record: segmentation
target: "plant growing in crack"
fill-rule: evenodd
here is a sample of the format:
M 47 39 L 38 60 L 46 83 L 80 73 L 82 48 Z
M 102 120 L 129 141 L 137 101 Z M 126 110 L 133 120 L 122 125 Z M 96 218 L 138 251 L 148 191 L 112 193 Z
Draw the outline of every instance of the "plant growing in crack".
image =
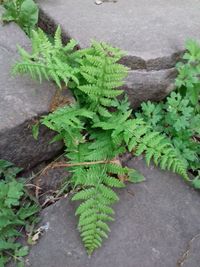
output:
M 183 57 L 184 62 L 177 64 L 178 76 L 176 80 L 176 84 L 177 88 L 176 92 L 172 92 L 165 100 L 159 103 L 153 103 L 149 101 L 146 103 L 142 103 L 141 108 L 136 116 L 146 121 L 146 123 L 150 126 L 166 135 L 171 141 L 185 162 L 187 169 L 191 171 L 196 177 L 192 182 L 193 186 L 198 189 L 200 188 L 200 179 L 199 175 L 200 163 L 199 159 L 200 157 L 200 107 L 199 103 L 200 95 L 200 59 L 200 47 L 198 43 L 194 41 L 189 41 L 186 46 L 187 50 Z
M 110 230 L 108 223 L 113 220 L 114 211 L 112 205 L 119 199 L 113 188 L 123 188 L 126 181 L 138 182 L 144 179 L 136 170 L 130 169 L 121 165 L 119 157 L 128 151 L 137 156 L 144 154 L 147 164 L 152 160 L 163 169 L 171 170 L 180 174 L 186 181 L 190 182 L 187 172 L 187 165 L 169 139 L 154 129 L 141 118 L 135 118 L 126 96 L 122 101 L 116 98 L 124 92 L 118 88 L 123 85 L 128 69 L 124 66 L 118 63 L 123 54 L 120 49 L 114 48 L 105 43 L 100 43 L 93 41 L 91 47 L 75 52 L 76 41 L 72 40 L 64 46 L 61 40 L 61 31 L 58 26 L 53 43 L 49 42 L 48 38 L 42 30 L 34 31 L 32 35 L 32 53 L 28 53 L 24 49 L 20 48 L 21 61 L 17 62 L 13 69 L 14 73 L 29 74 L 34 78 L 42 81 L 43 78 L 54 81 L 60 89 L 64 84 L 74 94 L 75 103 L 58 109 L 49 115 L 42 117 L 40 122 L 57 133 L 53 141 L 63 140 L 65 145 L 66 166 L 71 171 L 71 182 L 74 187 L 79 189 L 72 198 L 73 202 L 79 200 L 80 204 L 75 213 L 79 218 L 78 227 L 82 240 L 89 255 L 102 244 L 102 240 L 107 237 Z
M 26 228 L 28 233 L 28 228 L 33 227 L 34 224 L 38 222 L 36 215 L 39 210 L 39 206 L 30 199 L 28 194 L 23 179 L 16 179 L 16 177 L 22 169 L 13 166 L 13 164 L 4 160 L 0 160 L 0 226 L 0 266 L 4 267 L 12 258 L 18 266 L 24 266 L 23 257 L 27 255 L 29 250 L 28 246 L 23 246 L 18 240 L 18 238 L 23 236 L 22 231 Z

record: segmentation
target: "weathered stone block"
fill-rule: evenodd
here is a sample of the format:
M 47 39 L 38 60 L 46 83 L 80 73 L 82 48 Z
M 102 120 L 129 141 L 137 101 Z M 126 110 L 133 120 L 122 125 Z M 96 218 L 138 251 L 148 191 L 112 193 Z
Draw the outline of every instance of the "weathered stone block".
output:
M 195 191 L 184 183 L 178 176 L 169 172 L 164 172 L 152 166 L 148 168 L 142 159 L 132 159 L 127 162 L 128 166 L 139 170 L 146 178 L 145 182 L 138 184 L 130 184 L 124 189 L 117 191 L 120 198 L 119 204 L 115 205 L 116 217 L 115 222 L 111 224 L 111 232 L 108 240 L 106 240 L 101 248 L 95 252 L 93 256 L 89 259 L 81 243 L 78 231 L 76 228 L 77 223 L 77 219 L 74 214 L 76 204 L 70 202 L 70 199 L 64 199 L 45 209 L 42 213 L 42 220 L 41 225 L 48 225 L 48 230 L 44 234 L 36 245 L 32 247 L 31 251 L 28 257 L 26 266 L 36 267 L 40 266 L 45 267 L 115 267 L 113 266 L 122 267 L 173 267 L 177 266 L 180 259 L 184 259 L 184 267 L 195 267 L 199 266 L 200 258 L 199 252 L 200 246 L 198 235 L 192 244 L 187 259 L 182 258 L 184 253 L 188 248 L 189 241 L 200 232 L 200 216 L 199 193 Z
M 18 44 L 26 49 L 30 49 L 30 42 L 27 37 L 19 27 L 13 23 L 4 25 L 0 24 L 0 81 L 0 158 L 8 160 L 13 162 L 17 165 L 26 169 L 32 167 L 42 161 L 47 160 L 55 156 L 59 152 L 62 147 L 62 143 L 55 143 L 50 145 L 49 142 L 54 134 L 42 126 L 40 133 L 39 140 L 35 141 L 32 135 L 31 126 L 33 124 L 33 120 L 38 118 L 40 115 L 48 113 L 51 100 L 56 90 L 53 84 L 46 82 L 42 83 L 42 85 L 28 77 L 19 76 L 15 77 L 11 74 L 11 68 L 18 57 L 16 45 Z
M 157 101 L 161 100 L 167 96 L 174 88 L 174 79 L 176 75 L 176 69 L 172 68 L 170 69 L 155 71 L 133 70 L 129 71 L 129 74 L 123 87 L 128 96 L 133 108 L 137 108 L 140 104 L 141 102 L 150 100 L 153 101 Z

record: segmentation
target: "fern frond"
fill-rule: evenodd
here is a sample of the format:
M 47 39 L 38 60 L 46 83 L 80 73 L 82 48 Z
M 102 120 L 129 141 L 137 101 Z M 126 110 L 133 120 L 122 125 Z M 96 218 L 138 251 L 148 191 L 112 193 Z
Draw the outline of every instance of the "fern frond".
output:
M 117 62 L 122 55 L 119 50 L 111 47 L 104 43 L 93 42 L 90 49 L 86 49 L 81 61 L 80 62 L 80 74 L 84 77 L 85 82 L 78 86 L 78 89 L 89 97 L 88 103 L 95 101 L 96 103 L 96 107 L 95 111 L 101 115 L 105 116 L 109 116 L 107 111 L 105 111 L 105 107 L 109 106 L 108 103 L 112 103 L 108 100 L 115 98 L 124 91 L 117 89 L 115 89 L 123 85 L 123 80 L 127 74 L 127 68 Z
M 86 186 L 85 181 L 91 180 L 93 176 L 96 182 L 91 186 L 87 186 L 84 190 L 80 191 L 73 196 L 72 200 L 83 200 L 84 202 L 77 208 L 76 213 L 79 217 L 79 222 L 78 226 L 82 240 L 89 254 L 93 254 L 92 253 L 95 249 L 101 246 L 103 238 L 107 238 L 110 229 L 106 222 L 114 220 L 111 216 L 114 212 L 110 205 L 118 200 L 118 195 L 109 187 L 122 187 L 125 185 L 116 178 L 107 175 L 107 164 L 103 165 L 95 165 L 83 171 L 84 177 L 82 180 L 82 185 L 79 178 L 79 185 Z
M 149 165 L 151 160 L 153 160 L 155 164 L 160 166 L 164 170 L 170 170 L 177 173 L 181 175 L 185 180 L 190 181 L 187 172 L 187 167 L 184 161 L 180 157 L 177 150 L 165 136 L 158 132 L 153 131 L 148 128 L 150 127 L 142 125 L 138 125 L 138 129 L 131 133 L 130 129 L 125 129 L 125 138 L 124 138 L 130 152 L 133 151 L 136 156 L 139 156 L 144 153 L 147 164 Z
M 81 120 L 80 121 L 80 117 L 90 118 L 91 119 L 94 115 L 94 113 L 83 108 L 77 108 L 77 104 L 70 104 L 72 105 L 65 106 L 61 108 L 59 108 L 55 111 L 46 116 L 45 115 L 41 121 L 41 122 L 49 128 L 55 131 L 59 132 L 63 129 L 67 130 L 70 127 L 79 128 L 83 128 L 83 124 Z
M 142 118 L 132 119 L 130 118 L 131 110 L 121 111 L 118 110 L 117 112 L 113 113 L 111 118 L 103 118 L 95 123 L 94 122 L 94 127 L 103 129 L 105 131 L 111 131 L 111 141 L 113 145 L 123 146 L 124 141 L 130 153 L 131 151 L 137 156 L 144 154 L 148 165 L 152 159 L 155 164 L 160 166 L 163 170 L 170 170 L 179 174 L 184 177 L 185 180 L 189 181 L 187 171 L 187 167 L 185 163 L 181 158 L 178 152 L 171 142 L 165 136 L 158 132 L 152 130 L 150 126 L 145 123 Z
M 62 88 L 63 81 L 67 87 L 69 81 L 73 81 L 75 84 L 79 84 L 79 80 L 77 78 L 79 71 L 73 53 L 75 53 L 73 50 L 76 45 L 76 42 L 72 40 L 64 47 L 61 40 L 61 30 L 59 26 L 54 37 L 54 43 L 51 43 L 45 33 L 40 29 L 33 31 L 32 38 L 32 53 L 27 53 L 24 49 L 19 47 L 18 49 L 21 57 L 21 61 L 16 63 L 13 69 L 13 73 L 28 74 L 33 78 L 38 79 L 41 83 L 42 79 L 52 80 L 56 83 L 59 88 Z
M 81 133 L 81 130 L 84 129 L 84 122 L 80 119 L 83 118 L 89 118 L 91 119 L 94 115 L 94 113 L 83 108 L 77 108 L 77 104 L 73 104 L 58 109 L 52 113 L 48 114 L 50 115 L 45 116 L 41 119 L 41 123 L 43 124 L 52 130 L 57 131 L 55 132 L 61 133 L 66 145 L 71 146 L 76 146 L 80 143 L 84 142 L 84 138 Z
M 125 152 L 125 147 L 118 146 L 115 144 L 114 144 L 111 136 L 111 132 L 107 131 L 103 132 L 101 130 L 101 132 L 97 130 L 96 132 L 91 135 L 90 140 L 93 142 L 90 144 L 88 144 L 89 153 L 88 156 L 85 157 L 86 160 L 94 161 L 99 160 L 110 160 Z

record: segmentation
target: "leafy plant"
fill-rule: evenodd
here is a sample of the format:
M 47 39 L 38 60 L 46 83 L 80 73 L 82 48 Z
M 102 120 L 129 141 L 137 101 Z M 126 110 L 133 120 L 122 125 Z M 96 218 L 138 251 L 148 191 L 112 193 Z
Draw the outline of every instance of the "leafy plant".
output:
M 143 118 L 147 124 L 154 128 L 154 129 L 163 133 L 168 137 L 179 152 L 180 156 L 184 159 L 189 169 L 193 169 L 194 170 L 200 168 L 199 158 L 200 154 L 200 145 L 198 140 L 194 137 L 200 135 L 200 114 L 196 114 L 194 107 L 189 105 L 189 99 L 186 97 L 183 98 L 179 93 L 172 92 L 165 102 L 157 103 L 152 103 L 149 101 L 146 103 L 142 103 L 141 107 L 141 111 L 135 115 L 139 118 Z
M 33 0 L 6 0 L 2 3 L 5 10 L 5 11 L 3 15 L 2 16 L 2 20 L 5 22 L 15 21 L 26 33 L 26 34 L 30 36 L 31 34 L 32 29 L 34 29 L 38 21 L 38 14 L 39 12 L 38 7 Z
M 192 182 L 193 186 L 197 189 L 200 189 L 200 170 L 196 171 L 198 172 L 197 176 L 195 178 Z
M 93 41 L 91 47 L 78 51 L 74 49 L 77 42 L 72 40 L 66 45 L 62 45 L 60 28 L 58 27 L 52 44 L 41 30 L 33 33 L 32 42 L 33 50 L 30 54 L 20 47 L 21 61 L 14 65 L 14 73 L 27 74 L 41 81 L 43 78 L 53 80 L 61 88 L 64 83 L 72 92 L 76 100 L 74 104 L 60 108 L 41 119 L 41 123 L 58 133 L 53 141 L 63 140 L 66 148 L 65 152 L 68 167 L 72 174 L 71 181 L 77 192 L 73 196 L 72 200 L 81 202 L 76 211 L 79 221 L 78 226 L 82 240 L 89 254 L 102 245 L 102 239 L 107 237 L 110 230 L 108 222 L 113 220 L 114 211 L 111 206 L 119 199 L 113 188 L 122 188 L 126 180 L 137 182 L 145 180 L 137 171 L 122 166 L 118 157 L 128 150 L 137 156 L 144 154 L 148 164 L 152 160 L 163 169 L 169 169 L 182 175 L 186 181 L 190 181 L 186 170 L 187 166 L 168 138 L 156 131 L 142 119 L 135 119 L 132 115 L 132 111 L 126 97 L 120 101 L 116 99 L 123 91 L 117 88 L 122 85 L 128 69 L 117 62 L 123 54 L 119 49 L 111 47 L 106 44 Z
M 28 247 L 21 244 L 16 240 L 22 235 L 20 230 L 36 220 L 35 215 L 39 210 L 38 206 L 30 201 L 26 193 L 23 181 L 20 179 L 16 180 L 16 176 L 21 170 L 20 168 L 14 167 L 12 163 L 2 160 L 0 160 L 0 220 L 0 266 L 2 267 L 12 258 L 17 262 L 18 266 L 23 266 L 23 257 L 28 254 Z
M 146 103 L 142 103 L 141 107 L 141 111 L 136 114 L 137 118 L 142 118 L 150 126 L 166 135 L 177 149 L 180 155 L 186 162 L 188 170 L 192 170 L 195 175 L 200 167 L 199 157 L 200 159 L 200 112 L 199 100 L 200 88 L 200 81 L 199 77 L 200 73 L 200 46 L 195 41 L 189 41 L 187 44 L 187 51 L 182 58 L 186 61 L 183 63 L 178 63 L 177 66 L 179 74 L 176 80 L 177 92 L 172 92 L 169 97 L 167 97 L 165 101 L 158 103 L 153 103 L 149 101 Z M 192 181 L 193 186 L 199 189 L 199 178 Z
M 185 61 L 177 64 L 178 74 L 178 76 L 176 80 L 176 85 L 180 92 L 182 96 L 187 96 L 187 97 L 190 101 L 192 105 L 199 109 L 200 84 L 200 45 L 195 41 L 191 40 L 187 42 L 186 47 L 187 50 L 183 57 Z
M 64 82 L 67 86 L 69 81 L 73 82 L 78 85 L 77 75 L 80 70 L 76 68 L 78 59 L 78 55 L 74 53 L 73 49 L 74 49 L 77 43 L 72 39 L 67 45 L 63 47 L 61 40 L 59 38 L 61 31 L 59 27 L 55 36 L 55 40 L 50 41 L 47 35 L 40 29 L 32 32 L 32 53 L 31 55 L 23 49 L 19 47 L 20 54 L 23 61 L 16 64 L 14 68 L 14 72 L 22 73 L 29 73 L 33 79 L 37 79 L 41 82 L 43 78 L 48 80 L 50 79 L 56 82 L 56 83 L 61 90 L 62 87 L 62 82 Z

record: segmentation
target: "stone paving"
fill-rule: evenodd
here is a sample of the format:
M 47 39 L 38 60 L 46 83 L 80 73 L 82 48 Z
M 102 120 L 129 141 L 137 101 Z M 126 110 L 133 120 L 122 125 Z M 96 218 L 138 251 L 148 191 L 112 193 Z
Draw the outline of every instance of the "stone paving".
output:
M 94 255 L 89 259 L 83 247 L 76 227 L 77 223 L 77 219 L 74 215 L 75 207 L 69 198 L 61 200 L 43 211 L 41 225 L 48 225 L 48 231 L 42 236 L 37 245 L 33 246 L 26 262 L 26 266 L 37 267 L 129 267 L 199 267 L 200 259 L 199 251 L 200 247 L 200 208 L 199 201 L 200 195 L 184 183 L 178 176 L 168 172 L 164 172 L 152 166 L 148 168 L 142 159 L 132 159 L 127 162 L 128 167 L 136 168 L 141 171 L 146 178 L 146 182 L 135 185 L 130 184 L 124 189 L 118 192 L 120 199 L 119 203 L 115 206 L 116 216 L 115 222 L 111 224 L 111 232 L 108 240 L 105 241 L 102 248 L 96 251 Z M 188 250 L 190 246 L 187 258 L 183 257 L 184 252 Z

